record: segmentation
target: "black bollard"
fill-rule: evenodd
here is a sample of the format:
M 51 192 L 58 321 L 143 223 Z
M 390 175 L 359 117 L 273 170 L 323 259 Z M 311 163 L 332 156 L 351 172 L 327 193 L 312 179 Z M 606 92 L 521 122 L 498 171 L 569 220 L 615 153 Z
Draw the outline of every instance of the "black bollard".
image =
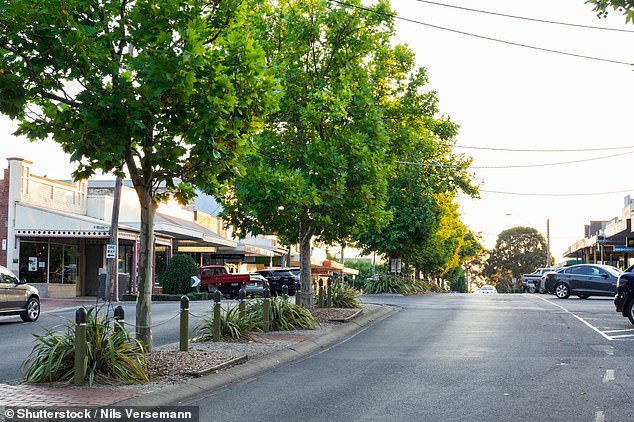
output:
M 180 322 L 179 351 L 188 351 L 188 332 L 189 310 L 189 299 L 187 296 L 183 295 L 180 300 Z
M 85 369 L 84 364 L 86 353 L 86 334 L 87 326 L 86 328 L 87 315 L 86 311 L 83 307 L 76 310 L 75 344 L 74 367 L 74 385 L 83 385 L 85 377 Z

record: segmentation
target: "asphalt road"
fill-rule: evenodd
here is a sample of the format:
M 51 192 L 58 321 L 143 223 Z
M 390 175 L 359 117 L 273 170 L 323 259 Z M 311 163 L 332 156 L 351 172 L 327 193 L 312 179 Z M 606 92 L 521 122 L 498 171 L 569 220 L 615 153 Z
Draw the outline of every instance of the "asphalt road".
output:
M 199 406 L 202 421 L 532 421 L 621 421 L 634 419 L 634 341 L 634 326 L 616 313 L 610 299 L 571 299 L 564 301 L 545 295 L 501 295 L 444 294 L 409 297 L 375 296 L 364 300 L 398 306 L 400 310 L 349 339 L 320 352 L 219 390 L 206 392 L 181 404 Z
M 0 361 L 0 382 L 5 383 L 17 382 L 22 378 L 23 372 L 21 368 L 22 364 L 36 344 L 33 334 L 43 335 L 48 330 L 59 332 L 65 332 L 67 322 L 74 323 L 76 310 L 81 307 L 81 303 L 63 308 L 50 310 L 43 301 L 42 312 L 38 320 L 34 323 L 23 323 L 19 316 L 4 316 L 0 317 Z M 152 308 L 153 344 L 157 346 L 179 342 L 180 317 L 180 302 L 153 302 Z M 201 320 L 201 317 L 206 316 L 210 313 L 213 302 L 209 301 L 191 301 L 190 306 L 190 333 Z M 135 329 L 135 303 L 129 302 L 120 303 L 124 307 L 125 323 L 126 328 L 134 337 Z M 113 314 L 113 308 L 101 307 L 100 311 L 103 316 L 107 313 L 110 318 Z M 95 305 L 91 302 L 85 305 Z

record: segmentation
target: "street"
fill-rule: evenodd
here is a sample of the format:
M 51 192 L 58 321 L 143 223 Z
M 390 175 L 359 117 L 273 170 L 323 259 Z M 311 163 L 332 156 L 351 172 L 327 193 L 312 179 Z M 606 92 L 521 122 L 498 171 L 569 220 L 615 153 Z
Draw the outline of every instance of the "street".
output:
M 634 326 L 614 311 L 611 299 L 601 298 L 557 300 L 553 295 L 525 294 L 506 295 L 432 294 L 406 297 L 391 295 L 365 296 L 363 302 L 393 305 L 396 310 L 390 316 L 364 328 L 354 336 L 315 353 L 215 391 L 205 391 L 178 404 L 200 407 L 201 421 L 335 421 L 387 421 L 416 420 L 435 421 L 603 421 L 630 420 L 634 414 L 630 393 L 634 388 Z M 33 346 L 32 332 L 60 326 L 65 319 L 74 319 L 75 307 L 63 310 L 44 312 L 36 324 L 21 323 L 18 316 L 0 318 L 1 352 L 0 372 L 5 383 L 19 380 L 19 366 Z M 154 345 L 178 342 L 178 303 L 153 303 Z M 192 302 L 192 315 L 202 315 L 211 305 L 207 302 Z M 134 303 L 124 304 L 127 324 L 134 324 Z
M 39 319 L 34 323 L 23 323 L 19 316 L 0 316 L 0 336 L 3 340 L 0 344 L 0 382 L 4 383 L 19 382 L 23 373 L 20 366 L 27 357 L 36 343 L 33 334 L 43 335 L 46 329 L 65 333 L 67 321 L 74 323 L 76 310 L 80 308 L 82 304 L 88 307 L 96 303 L 84 301 L 61 309 L 52 310 L 47 308 L 46 299 L 42 302 L 42 312 Z M 179 328 L 180 302 L 153 302 L 152 308 L 153 342 L 155 346 L 179 342 Z M 213 305 L 212 301 L 190 301 L 190 336 L 196 324 L 200 324 L 201 316 L 208 316 Z M 115 305 L 120 305 L 124 308 L 126 329 L 134 336 L 135 330 L 136 311 L 134 302 L 123 302 Z M 114 310 L 103 306 L 100 310 L 101 316 L 108 312 L 111 319 Z M 103 302 L 98 302 L 101 307 Z
M 533 295 L 500 295 L 482 296 L 459 294 L 445 294 L 408 297 L 388 296 L 368 297 L 367 301 L 397 305 L 401 310 L 350 339 L 321 352 L 221 390 L 206 393 L 183 404 L 200 406 L 201 420 L 246 421 L 330 421 L 335 420 L 402 421 L 406 420 L 451 421 L 604 421 L 630 420 L 634 414 L 629 392 L 634 390 L 633 356 L 634 344 L 626 333 L 634 334 L 633 328 L 626 319 L 615 313 L 610 299 L 558 300 L 553 296 Z M 618 332 L 620 337 L 608 337 Z

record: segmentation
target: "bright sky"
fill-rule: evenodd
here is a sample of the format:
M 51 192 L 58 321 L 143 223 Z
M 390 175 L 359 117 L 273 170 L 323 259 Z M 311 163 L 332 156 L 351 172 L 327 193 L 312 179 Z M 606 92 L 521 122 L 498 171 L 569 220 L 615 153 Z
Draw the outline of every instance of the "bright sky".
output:
M 631 66 L 558 54 L 509 44 L 513 43 L 634 64 L 634 33 L 606 31 L 535 22 L 446 7 L 419 0 L 391 0 L 398 15 L 411 21 L 396 20 L 397 41 L 408 44 L 416 53 L 418 64 L 427 68 L 432 88 L 438 92 L 441 112 L 461 126 L 458 141 L 456 151 L 472 156 L 475 182 L 481 186 L 481 199 L 460 199 L 462 219 L 473 231 L 482 233 L 485 246 L 492 248 L 500 231 L 519 225 L 531 225 L 546 236 L 546 221 L 550 220 L 551 251 L 558 261 L 569 245 L 583 237 L 583 226 L 591 220 L 607 220 L 620 215 L 624 196 L 634 193 L 634 179 L 628 175 L 634 153 L 631 129 L 634 92 L 634 74 Z M 606 19 L 598 19 L 584 0 L 438 0 L 443 4 L 529 18 L 634 31 L 634 25 L 625 25 L 623 17 L 614 12 Z M 59 179 L 68 179 L 73 168 L 68 158 L 53 141 L 32 143 L 10 136 L 16 125 L 0 115 L 0 158 L 18 156 L 34 162 L 33 173 Z M 475 37 L 428 26 L 432 25 L 479 36 Z M 529 151 L 496 151 L 472 147 L 505 149 Z M 494 42 L 481 37 L 500 39 L 509 43 Z M 606 149 L 614 147 L 632 147 L 628 149 Z M 546 165 L 572 161 L 577 163 Z
M 467 149 L 455 149 L 475 158 L 472 165 L 476 183 L 481 184 L 481 199 L 460 199 L 462 219 L 473 231 L 482 233 L 485 246 L 492 248 L 500 231 L 516 226 L 533 226 L 546 237 L 546 221 L 550 220 L 551 252 L 558 261 L 569 245 L 582 238 L 584 225 L 591 220 L 608 220 L 621 215 L 624 196 L 634 193 L 634 179 L 628 175 L 634 155 L 632 104 L 634 97 L 634 68 L 630 66 L 556 54 L 456 33 L 398 19 L 399 42 L 407 43 L 415 51 L 419 65 L 427 68 L 432 88 L 438 92 L 441 112 L 460 125 L 457 146 L 531 150 L 522 152 Z M 595 30 L 529 21 L 440 6 L 417 0 L 393 0 L 398 16 L 427 24 L 519 44 L 634 64 L 634 33 Z M 633 30 L 634 24 L 625 25 L 625 17 L 613 12 L 606 19 L 599 19 L 585 0 L 436 0 L 440 3 L 502 14 L 552 21 Z M 632 147 L 618 150 L 579 151 L 583 149 L 619 147 Z M 543 164 L 588 160 L 592 161 L 547 166 Z M 616 154 L 615 158 L 595 159 Z M 584 194 L 580 196 L 565 196 L 560 194 Z M 573 151 L 554 153 L 554 149 Z

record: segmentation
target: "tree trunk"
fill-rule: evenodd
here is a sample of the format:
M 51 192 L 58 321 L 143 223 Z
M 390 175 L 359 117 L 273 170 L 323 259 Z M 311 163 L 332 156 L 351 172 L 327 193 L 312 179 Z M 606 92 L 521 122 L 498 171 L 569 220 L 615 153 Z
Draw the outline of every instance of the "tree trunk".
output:
M 152 331 L 151 327 L 152 323 L 151 314 L 153 279 L 153 253 L 154 239 L 153 233 L 156 210 L 156 206 L 149 190 L 145 190 L 139 187 L 135 187 L 139 196 L 141 208 L 140 249 L 138 271 L 138 296 L 136 308 L 136 338 L 144 343 L 149 351 L 152 347 Z
M 301 282 L 301 290 L 302 294 L 301 301 L 302 306 L 308 309 L 312 309 L 314 305 L 312 285 L 311 266 L 311 240 L 314 233 L 314 229 L 308 225 L 300 223 L 299 233 L 300 249 L 300 260 Z

